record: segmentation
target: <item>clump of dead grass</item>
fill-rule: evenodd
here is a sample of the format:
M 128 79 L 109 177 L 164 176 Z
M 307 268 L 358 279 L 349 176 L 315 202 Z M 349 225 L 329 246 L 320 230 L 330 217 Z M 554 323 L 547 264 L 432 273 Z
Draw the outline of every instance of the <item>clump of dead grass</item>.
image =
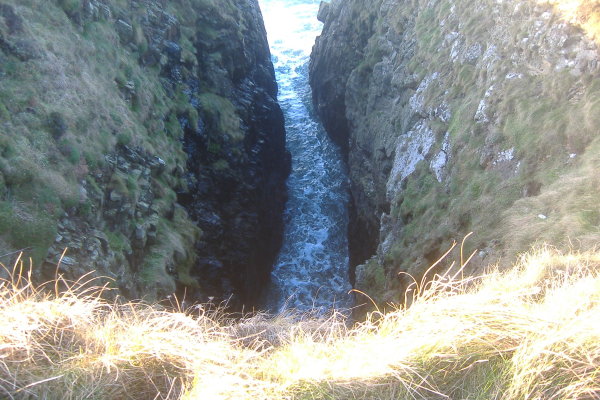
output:
M 497 399 L 599 399 L 600 391 L 600 252 L 564 254 L 547 247 L 525 254 L 511 271 L 493 272 L 477 278 L 459 279 L 460 268 L 412 286 L 410 307 L 398 307 L 390 313 L 373 313 L 364 321 L 351 326 L 337 314 L 326 318 L 286 315 L 272 317 L 261 315 L 232 320 L 220 313 L 206 313 L 202 307 L 176 312 L 138 303 L 108 304 L 80 281 L 61 294 L 33 287 L 19 272 L 0 284 L 0 311 L 4 317 L 0 329 L 0 390 L 5 398 L 118 399 L 386 399 L 407 398 L 435 399 L 448 398 Z
M 546 248 L 523 256 L 514 269 L 504 273 L 492 272 L 482 277 L 459 280 L 449 278 L 450 274 L 439 276 L 429 284 L 414 285 L 414 299 L 410 308 L 401 308 L 386 314 L 373 314 L 365 321 L 341 336 L 318 341 L 300 336 L 288 345 L 279 349 L 266 361 L 275 377 L 301 398 L 405 398 L 549 399 L 553 398 L 586 399 L 600 398 L 600 334 L 598 321 L 600 317 L 600 255 L 593 253 L 563 255 L 554 250 Z
M 41 287 L 34 287 L 20 269 L 12 274 L 13 278 L 0 283 L 0 311 L 4 317 L 0 329 L 0 393 L 7 398 L 81 399 L 79 398 L 130 399 L 179 398 L 194 385 L 205 398 L 219 398 L 220 391 L 225 390 L 231 392 L 237 383 L 249 381 L 246 364 L 260 353 L 236 345 L 237 341 L 228 335 L 218 319 L 205 313 L 202 308 L 196 308 L 195 313 L 175 312 L 140 303 L 111 304 L 101 300 L 100 293 L 103 289 L 90 286 L 90 282 L 81 281 L 70 284 L 68 290 L 54 294 L 51 282 Z

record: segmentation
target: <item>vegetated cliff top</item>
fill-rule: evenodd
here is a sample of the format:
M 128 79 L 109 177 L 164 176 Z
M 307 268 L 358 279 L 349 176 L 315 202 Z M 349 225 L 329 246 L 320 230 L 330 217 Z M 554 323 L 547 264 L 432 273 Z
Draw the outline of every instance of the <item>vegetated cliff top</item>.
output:
M 598 50 L 598 2 L 589 1 L 475 1 L 459 0 L 377 1 L 350 0 L 331 2 L 324 14 L 325 28 L 314 49 L 311 77 L 317 108 L 330 132 L 346 130 L 350 146 L 348 157 L 356 215 L 352 241 L 356 248 L 369 243 L 369 254 L 359 254 L 356 286 L 382 302 L 395 298 L 409 282 L 407 273 L 418 278 L 452 241 L 474 231 L 470 249 L 479 249 L 467 274 L 494 262 L 510 265 L 515 256 L 535 243 L 549 243 L 564 248 L 592 249 L 600 239 L 600 183 L 598 179 L 600 140 L 600 54 Z
M 309 316 L 251 317 L 232 321 L 217 312 L 206 312 L 202 306 L 178 312 L 170 312 L 158 307 L 133 303 L 117 305 L 106 303 L 83 283 L 73 284 L 68 292 L 52 296 L 33 286 L 17 270 L 12 279 L 0 282 L 0 310 L 4 319 L 0 327 L 0 393 L 5 398 L 85 399 L 225 399 L 435 399 L 446 398 L 511 399 L 597 399 L 600 395 L 600 274 L 600 253 L 564 254 L 545 247 L 522 257 L 512 270 L 464 280 L 456 279 L 461 269 L 426 284 L 414 284 L 409 295 L 413 306 L 384 314 L 374 313 L 364 322 L 348 327 L 343 318 L 316 319 Z

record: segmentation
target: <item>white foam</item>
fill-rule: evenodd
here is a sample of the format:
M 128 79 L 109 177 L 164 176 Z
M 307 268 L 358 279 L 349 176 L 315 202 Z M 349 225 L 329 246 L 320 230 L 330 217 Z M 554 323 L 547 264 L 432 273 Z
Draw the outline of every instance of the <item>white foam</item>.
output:
M 272 286 L 269 294 L 273 311 L 286 307 L 301 309 L 310 309 L 314 307 L 325 310 L 334 306 L 350 307 L 349 292 L 347 226 L 348 179 L 339 149 L 334 146 L 318 122 L 312 119 L 307 108 L 311 100 L 306 67 L 315 38 L 320 32 L 322 25 L 316 18 L 320 0 L 260 0 L 273 56 L 279 88 L 279 100 L 286 118 L 287 141 L 292 157 L 293 170 L 288 182 L 289 198 L 286 211 L 286 224 L 283 247 L 272 273 Z

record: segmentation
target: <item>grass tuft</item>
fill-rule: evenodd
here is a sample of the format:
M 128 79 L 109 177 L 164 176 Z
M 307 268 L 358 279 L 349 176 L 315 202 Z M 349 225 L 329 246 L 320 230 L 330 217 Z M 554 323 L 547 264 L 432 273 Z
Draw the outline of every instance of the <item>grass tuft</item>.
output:
M 35 288 L 23 274 L 22 263 L 17 263 L 9 278 L 0 283 L 0 311 L 4 317 L 0 329 L 0 392 L 4 398 L 84 399 L 393 399 L 400 398 L 433 399 L 449 398 L 478 399 L 599 399 L 600 389 L 600 252 L 564 254 L 550 248 L 542 248 L 523 255 L 513 269 L 504 272 L 492 271 L 478 278 L 456 279 L 460 271 L 450 271 L 428 283 L 411 286 L 412 305 L 386 313 L 371 313 L 366 320 L 349 327 L 349 321 L 335 314 L 329 317 L 282 315 L 274 317 L 260 315 L 234 320 L 218 312 L 208 312 L 201 305 L 187 310 L 168 311 L 160 307 L 137 303 L 112 304 L 99 299 L 100 289 L 82 281 L 70 284 L 68 290 L 56 293 L 57 281 Z

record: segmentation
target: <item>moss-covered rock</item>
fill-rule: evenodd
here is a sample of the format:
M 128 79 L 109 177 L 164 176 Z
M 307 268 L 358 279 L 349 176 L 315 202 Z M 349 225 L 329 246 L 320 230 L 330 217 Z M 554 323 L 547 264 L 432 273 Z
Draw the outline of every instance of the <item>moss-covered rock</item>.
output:
M 53 278 L 57 271 L 68 279 L 76 279 L 88 272 L 113 279 L 119 293 L 131 298 L 163 298 L 176 291 L 196 300 L 235 298 L 250 305 L 266 280 L 282 234 L 282 216 L 289 159 L 286 153 L 282 114 L 276 102 L 276 86 L 260 12 L 256 0 L 114 0 L 56 0 L 47 2 L 0 0 L 0 240 L 0 262 L 10 264 L 16 250 L 27 249 L 27 256 L 33 254 L 39 280 Z M 66 247 L 68 261 L 56 266 Z M 216 227 L 206 215 L 219 221 Z M 216 262 L 224 268 L 211 268 Z

